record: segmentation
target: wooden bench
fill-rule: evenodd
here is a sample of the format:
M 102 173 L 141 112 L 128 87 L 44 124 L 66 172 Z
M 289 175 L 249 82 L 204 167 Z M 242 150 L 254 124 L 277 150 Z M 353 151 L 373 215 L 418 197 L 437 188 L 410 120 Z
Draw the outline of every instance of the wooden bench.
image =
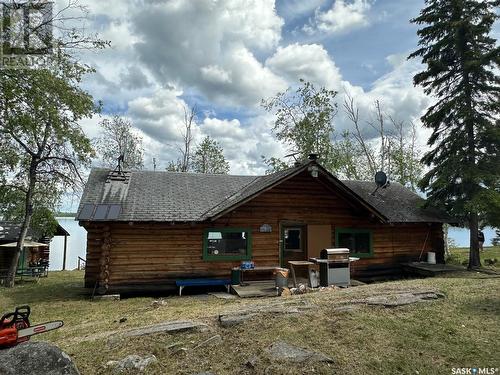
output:
M 230 289 L 231 281 L 230 279 L 223 279 L 201 278 L 196 279 L 182 279 L 176 280 L 176 284 L 179 288 L 179 296 L 181 296 L 183 288 L 187 286 L 222 286 L 222 285 L 226 287 L 229 294 Z

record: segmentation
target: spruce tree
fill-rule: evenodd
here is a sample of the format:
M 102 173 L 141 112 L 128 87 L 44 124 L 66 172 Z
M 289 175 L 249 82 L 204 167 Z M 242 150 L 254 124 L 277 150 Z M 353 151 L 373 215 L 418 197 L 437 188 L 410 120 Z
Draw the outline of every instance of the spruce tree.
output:
M 499 115 L 500 99 L 500 78 L 498 74 L 500 50 L 490 32 L 496 19 L 495 8 L 500 5 L 500 0 L 426 0 L 426 6 L 412 22 L 421 26 L 417 33 L 419 37 L 419 48 L 408 57 L 420 57 L 427 68 L 414 76 L 414 83 L 423 87 L 426 93 L 436 98 L 435 104 L 430 107 L 421 119 L 424 125 L 433 131 L 428 141 L 430 149 L 421 160 L 430 168 L 420 183 L 420 187 L 427 192 L 429 204 L 441 206 L 470 228 L 470 245 L 469 268 L 479 267 L 478 233 L 479 219 L 500 216 L 500 165 L 499 154 L 500 132 L 495 122 Z

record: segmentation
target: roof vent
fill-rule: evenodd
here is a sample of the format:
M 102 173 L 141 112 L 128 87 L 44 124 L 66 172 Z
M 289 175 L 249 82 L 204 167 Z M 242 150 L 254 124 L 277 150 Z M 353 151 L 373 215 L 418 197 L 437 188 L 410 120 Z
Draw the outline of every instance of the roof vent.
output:
M 316 161 L 318 159 L 319 155 L 314 153 L 312 153 L 308 155 L 308 159 L 312 161 Z

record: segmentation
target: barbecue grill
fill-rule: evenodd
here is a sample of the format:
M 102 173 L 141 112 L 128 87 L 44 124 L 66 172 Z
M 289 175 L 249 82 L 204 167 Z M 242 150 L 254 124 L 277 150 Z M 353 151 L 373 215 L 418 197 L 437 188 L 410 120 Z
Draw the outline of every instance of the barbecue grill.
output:
M 327 286 L 334 285 L 339 286 L 350 286 L 350 262 L 358 259 L 356 258 L 349 258 L 349 249 L 345 248 L 335 248 L 333 249 L 323 249 L 320 253 L 320 258 L 311 258 L 311 261 L 319 264 L 320 272 L 320 286 Z

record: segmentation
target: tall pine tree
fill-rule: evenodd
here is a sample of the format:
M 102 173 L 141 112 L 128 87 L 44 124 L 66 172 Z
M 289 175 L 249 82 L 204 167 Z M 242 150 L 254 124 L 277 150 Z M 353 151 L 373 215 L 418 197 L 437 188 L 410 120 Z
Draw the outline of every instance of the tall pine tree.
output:
M 500 131 L 495 123 L 499 115 L 500 101 L 500 79 L 498 72 L 500 61 L 500 51 L 495 39 L 490 36 L 491 29 L 496 19 L 495 8 L 500 4 L 500 0 L 426 0 L 426 6 L 412 22 L 422 26 L 418 31 L 419 48 L 408 57 L 420 57 L 427 68 L 414 76 L 414 84 L 423 86 L 424 91 L 437 99 L 436 103 L 430 107 L 422 118 L 422 123 L 433 131 L 428 143 L 432 149 L 421 159 L 429 168 L 419 186 L 427 192 L 430 204 L 441 205 L 470 228 L 470 245 L 469 268 L 479 267 L 478 232 L 479 218 L 500 216 L 500 161 L 499 157 Z

